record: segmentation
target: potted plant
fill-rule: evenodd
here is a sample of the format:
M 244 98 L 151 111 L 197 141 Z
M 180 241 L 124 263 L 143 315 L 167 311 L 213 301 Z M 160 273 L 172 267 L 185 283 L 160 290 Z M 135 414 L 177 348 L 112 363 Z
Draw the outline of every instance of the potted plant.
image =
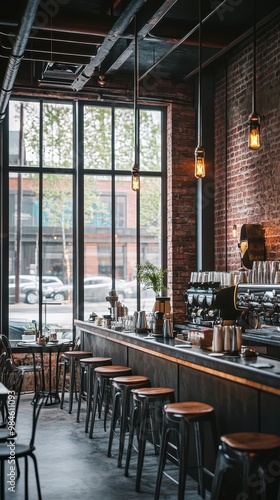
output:
M 168 270 L 166 269 L 162 270 L 147 260 L 146 263 L 141 265 L 137 265 L 137 274 L 136 276 L 138 281 L 144 285 L 144 289 L 148 289 L 151 288 L 154 292 L 156 296 L 160 295 L 166 288 L 164 284 L 164 277 Z

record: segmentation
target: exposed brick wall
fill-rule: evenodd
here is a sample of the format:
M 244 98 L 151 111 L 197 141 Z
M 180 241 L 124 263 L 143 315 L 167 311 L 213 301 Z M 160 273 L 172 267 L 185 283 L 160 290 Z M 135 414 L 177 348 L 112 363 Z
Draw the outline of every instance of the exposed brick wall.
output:
M 190 272 L 195 270 L 196 260 L 196 219 L 195 200 L 196 180 L 194 176 L 195 121 L 195 113 L 191 102 L 185 106 L 172 104 L 168 107 L 167 129 L 168 142 L 167 147 L 167 198 L 168 266 L 172 271 L 168 276 L 169 289 L 173 291 L 172 304 L 175 323 L 182 323 L 186 318 L 186 312 L 183 294 L 190 277 Z M 190 102 L 193 97 L 190 89 Z
M 216 75 L 215 110 L 215 268 L 220 269 L 236 270 L 240 265 L 240 256 L 236 241 L 232 236 L 232 224 L 237 224 L 239 237 L 241 225 L 247 223 L 260 223 L 265 228 L 267 260 L 280 259 L 280 246 L 279 239 L 280 217 L 279 207 L 280 195 L 280 160 L 279 125 L 280 75 L 279 71 L 280 57 L 280 24 L 276 23 L 257 33 L 256 68 L 257 66 L 256 85 L 257 93 L 256 110 L 261 117 L 261 149 L 252 152 L 247 145 L 247 128 L 248 118 L 252 110 L 252 98 L 253 64 L 252 43 L 246 45 L 229 59 L 227 70 L 223 66 Z M 223 243 L 226 238 L 226 251 Z M 226 123 L 227 125 L 227 144 L 226 141 Z

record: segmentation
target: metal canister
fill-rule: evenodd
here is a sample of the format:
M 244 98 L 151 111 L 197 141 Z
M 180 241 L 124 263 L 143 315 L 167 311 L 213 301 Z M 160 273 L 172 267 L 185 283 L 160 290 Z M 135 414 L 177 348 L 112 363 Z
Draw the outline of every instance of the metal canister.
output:
M 233 353 L 237 353 L 241 351 L 242 337 L 242 328 L 239 326 L 235 326 L 232 328 L 231 347 L 231 352 Z
M 227 325 L 225 326 L 224 327 L 224 351 L 229 352 L 231 351 L 231 344 L 232 330 L 232 326 L 228 325 Z
M 213 332 L 213 338 L 212 351 L 215 352 L 222 352 L 224 348 L 224 334 L 223 327 L 220 325 L 214 325 Z

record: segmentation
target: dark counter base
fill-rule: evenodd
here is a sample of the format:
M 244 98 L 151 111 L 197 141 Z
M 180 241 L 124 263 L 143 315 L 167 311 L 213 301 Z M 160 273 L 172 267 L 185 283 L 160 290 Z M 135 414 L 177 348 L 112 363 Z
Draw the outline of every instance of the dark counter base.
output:
M 161 338 L 151 340 L 145 339 L 143 335 L 131 334 L 107 330 L 82 321 L 75 321 L 76 326 L 81 330 L 85 349 L 92 349 L 96 355 L 112 357 L 114 364 L 123 364 L 131 367 L 134 374 L 145 375 L 149 376 L 154 386 L 160 385 L 174 388 L 177 401 L 189 400 L 203 401 L 214 406 L 216 411 L 218 434 L 240 431 L 256 431 L 280 434 L 280 361 L 273 361 L 273 368 L 265 370 L 254 368 L 254 363 L 262 361 L 266 363 L 271 360 L 259 356 L 256 361 L 247 362 L 240 358 L 231 359 L 215 358 L 198 348 L 186 349 L 174 349 L 174 340 L 165 341 Z

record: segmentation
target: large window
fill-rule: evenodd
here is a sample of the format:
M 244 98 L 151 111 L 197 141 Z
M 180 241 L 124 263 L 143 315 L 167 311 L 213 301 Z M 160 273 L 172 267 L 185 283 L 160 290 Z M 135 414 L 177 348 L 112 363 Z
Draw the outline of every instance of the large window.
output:
M 21 338 L 24 329 L 37 320 L 43 329 L 54 325 L 62 331 L 72 331 L 73 317 L 87 319 L 92 310 L 100 315 L 108 313 L 109 303 L 105 299 L 112 286 L 116 289 L 120 300 L 125 303 L 131 313 L 138 307 L 152 308 L 153 298 L 150 293 L 138 297 L 135 278 L 137 261 L 142 263 L 149 260 L 157 265 L 165 266 L 162 241 L 164 232 L 165 166 L 163 147 L 164 113 L 163 109 L 140 108 L 140 155 L 141 191 L 137 194 L 131 190 L 131 171 L 134 160 L 134 133 L 133 110 L 127 107 L 41 100 L 11 100 L 9 106 L 9 132 L 8 151 L 6 155 L 9 184 L 9 209 L 3 216 L 9 218 L 9 241 L 3 252 L 9 272 L 9 314 L 10 334 L 11 338 Z

